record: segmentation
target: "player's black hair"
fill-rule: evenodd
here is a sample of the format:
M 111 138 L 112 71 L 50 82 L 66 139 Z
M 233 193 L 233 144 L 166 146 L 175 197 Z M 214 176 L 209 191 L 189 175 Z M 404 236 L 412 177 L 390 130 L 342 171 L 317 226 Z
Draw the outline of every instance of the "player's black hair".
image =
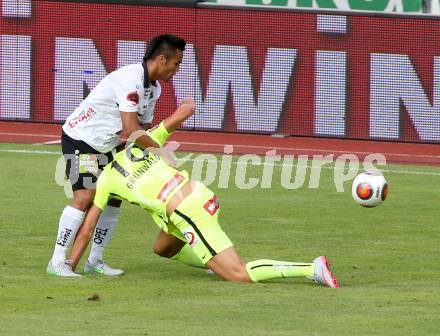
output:
M 174 35 L 168 34 L 163 34 L 165 35 L 160 35 L 152 39 L 148 45 L 145 55 L 143 59 L 145 61 L 156 58 L 158 55 L 162 54 L 167 57 L 173 57 L 177 49 L 181 50 L 182 52 L 185 50 L 186 42 L 185 40 Z

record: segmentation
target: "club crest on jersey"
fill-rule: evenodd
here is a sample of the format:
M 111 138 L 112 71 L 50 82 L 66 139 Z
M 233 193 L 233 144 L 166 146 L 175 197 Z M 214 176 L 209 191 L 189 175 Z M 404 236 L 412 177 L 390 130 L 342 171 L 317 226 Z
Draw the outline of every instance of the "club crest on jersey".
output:
M 139 96 L 137 92 L 130 92 L 127 96 L 127 100 L 130 101 L 132 105 L 137 105 L 139 102 Z
M 204 208 L 208 213 L 212 216 L 216 213 L 220 206 L 217 196 L 214 195 L 209 201 L 205 203 Z
M 147 99 L 152 99 L 154 95 L 153 90 L 150 88 L 148 88 L 144 90 L 144 98 Z
M 190 230 L 188 230 L 183 232 L 184 237 L 187 239 L 188 245 L 190 245 L 192 248 L 198 242 L 198 238 L 196 233 Z

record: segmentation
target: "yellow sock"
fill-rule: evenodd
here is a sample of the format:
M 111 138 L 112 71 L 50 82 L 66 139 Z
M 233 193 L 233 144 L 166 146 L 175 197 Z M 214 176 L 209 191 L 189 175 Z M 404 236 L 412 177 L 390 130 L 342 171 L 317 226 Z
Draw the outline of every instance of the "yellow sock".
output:
M 259 260 L 251 261 L 246 264 L 246 269 L 250 277 L 253 282 L 258 282 L 266 280 L 281 278 L 285 278 L 308 277 L 312 276 L 314 271 L 314 263 L 305 263 L 291 262 L 279 261 L 264 259 Z
M 193 267 L 206 269 L 207 268 L 200 257 L 194 253 L 193 249 L 187 244 L 185 244 L 181 250 L 175 255 L 170 259 L 174 260 L 178 260 L 183 263 L 185 264 Z

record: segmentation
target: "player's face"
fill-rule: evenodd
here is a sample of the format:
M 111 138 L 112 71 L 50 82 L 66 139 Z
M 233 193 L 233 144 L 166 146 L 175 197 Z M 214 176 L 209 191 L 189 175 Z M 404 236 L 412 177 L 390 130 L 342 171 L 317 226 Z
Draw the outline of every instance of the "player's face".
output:
M 167 82 L 178 72 L 180 64 L 181 64 L 183 56 L 183 52 L 182 51 L 177 49 L 176 52 L 173 57 L 170 57 L 166 58 L 163 54 L 163 59 L 161 63 L 161 79 Z

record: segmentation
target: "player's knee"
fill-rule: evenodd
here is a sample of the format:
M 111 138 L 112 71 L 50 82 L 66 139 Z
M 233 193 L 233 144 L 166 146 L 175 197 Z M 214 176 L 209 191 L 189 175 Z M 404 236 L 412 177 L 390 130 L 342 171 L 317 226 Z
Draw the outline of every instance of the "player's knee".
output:
M 94 191 L 85 189 L 83 190 L 75 191 L 73 196 L 72 203 L 72 207 L 73 207 L 82 211 L 86 210 L 92 205 L 94 196 Z
M 154 246 L 153 244 L 153 252 L 158 255 L 162 257 L 164 257 L 164 254 L 163 256 L 164 252 L 163 249 L 159 246 L 157 245 L 159 244 L 155 244 Z
M 153 252 L 158 255 L 165 258 L 170 258 L 174 256 L 173 251 L 169 248 L 159 243 L 156 243 L 153 247 Z
M 153 249 L 154 253 L 162 257 L 169 258 L 173 257 L 180 252 L 183 247 L 185 243 L 179 239 L 162 231 L 161 232 L 155 242 Z
M 236 264 L 231 267 L 228 271 L 224 278 L 224 280 L 235 282 L 250 282 L 250 279 L 248 274 L 247 273 L 246 269 L 245 264 Z

